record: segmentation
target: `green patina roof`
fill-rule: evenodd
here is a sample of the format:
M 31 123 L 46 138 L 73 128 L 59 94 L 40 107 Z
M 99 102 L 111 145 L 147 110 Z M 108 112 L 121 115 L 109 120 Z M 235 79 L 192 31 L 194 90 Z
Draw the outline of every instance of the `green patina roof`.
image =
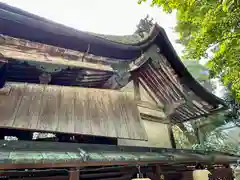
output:
M 71 143 L 42 142 L 13 141 L 0 141 L 0 164 L 33 164 L 41 163 L 39 164 L 49 163 L 86 162 L 131 162 L 154 162 L 159 161 L 165 163 L 207 162 L 236 162 L 240 157 L 238 156 L 223 154 L 216 152 L 198 152 L 190 150 L 180 150 L 157 148 L 132 147 L 120 146 L 94 145 Z
M 81 162 L 104 162 L 119 161 L 117 162 L 126 161 L 166 161 L 170 159 L 170 156 L 159 154 L 161 153 L 148 153 L 144 152 L 134 153 L 127 152 L 101 151 L 102 152 L 96 151 L 86 153 L 86 155 L 81 154 L 81 152 L 58 152 L 36 151 L 11 151 L 13 152 L 5 151 L 1 151 L 0 154 L 0 163 L 3 164 L 7 163 L 7 164 L 11 163 L 9 164 L 42 163 L 54 163 L 78 161 Z

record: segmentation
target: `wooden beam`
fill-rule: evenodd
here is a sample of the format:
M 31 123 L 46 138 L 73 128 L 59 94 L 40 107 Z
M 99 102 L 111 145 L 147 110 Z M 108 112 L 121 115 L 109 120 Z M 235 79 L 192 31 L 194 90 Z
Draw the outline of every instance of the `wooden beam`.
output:
M 0 170 L 19 169 L 25 169 L 32 168 L 36 169 L 41 168 L 64 168 L 81 167 L 85 166 L 85 167 L 104 166 L 117 166 L 140 165 L 165 163 L 162 161 L 114 161 L 110 162 L 106 161 L 98 162 L 90 162 L 72 161 L 67 161 L 69 162 L 53 163 L 20 163 L 12 164 L 10 163 L 0 164 Z
M 46 177 L 26 177 L 20 179 L 29 180 L 68 180 L 68 177 L 66 176 L 50 176 Z M 19 180 L 19 178 L 12 178 L 14 179 L 10 179 L 13 180 Z
M 158 110 L 162 111 L 163 110 L 163 106 L 162 106 L 158 104 L 158 105 L 151 103 L 147 101 L 136 101 L 137 105 L 140 107 L 141 107 L 145 108 L 160 111 Z
M 134 99 L 140 101 L 141 101 L 141 97 L 140 90 L 139 81 L 138 77 L 134 74 L 133 73 L 133 78 L 134 92 Z
M 152 92 L 154 92 L 155 95 L 158 95 L 159 100 L 163 103 L 167 102 L 171 102 L 171 98 L 167 92 L 169 91 L 165 88 L 164 88 L 163 84 L 161 84 L 158 80 L 157 81 L 153 75 L 152 77 L 152 73 L 153 72 L 145 70 L 147 71 L 143 72 L 140 72 L 141 76 L 140 76 L 149 87 L 151 88 Z
M 156 122 L 164 124 L 168 124 L 171 122 L 167 119 L 164 119 L 157 117 L 149 115 L 142 113 L 140 113 L 141 118 L 144 120 Z
M 102 178 L 112 176 L 112 177 L 115 176 L 120 176 L 125 175 L 130 173 L 128 172 L 122 172 L 118 171 L 120 172 L 100 172 L 84 174 L 81 175 L 81 178 L 86 179 L 90 179 L 88 178 L 93 179 Z
M 164 95 L 161 90 L 159 91 L 156 90 L 158 89 L 156 85 L 155 87 L 155 84 L 151 82 L 151 78 L 147 77 L 146 74 L 140 73 L 140 75 L 141 81 L 140 81 L 142 86 L 146 91 L 151 98 L 156 102 L 157 102 L 154 97 L 153 94 L 157 97 L 157 100 L 161 102 L 162 103 L 168 102 L 168 100 Z M 151 93 L 152 91 L 153 93 L 152 95 Z
M 132 174 L 128 175 L 125 175 L 120 177 L 108 178 L 104 178 L 98 180 L 129 180 L 132 176 Z
M 157 98 L 157 95 L 148 88 L 151 88 L 146 85 L 145 84 L 143 79 L 142 82 L 140 78 L 139 81 L 139 82 L 142 87 L 147 93 L 153 101 L 157 104 L 159 104 L 155 97 L 154 98 L 153 92 Z M 161 102 L 162 104 L 162 101 Z
M 32 63 L 36 63 L 43 64 L 68 66 L 68 67 L 83 68 L 90 69 L 98 71 L 114 72 L 114 70 L 108 65 L 96 64 L 88 62 L 84 62 L 73 60 L 66 59 L 63 57 L 55 57 L 45 53 L 45 54 L 37 52 L 31 53 L 33 52 L 20 51 L 16 48 L 14 47 L 10 47 L 6 48 L 5 46 L 0 45 L 0 49 L 2 56 L 3 56 L 11 61 L 12 60 L 18 60 L 22 61 L 23 60 Z
M 69 180 L 79 180 L 80 178 L 80 171 L 77 169 L 71 168 L 69 172 Z

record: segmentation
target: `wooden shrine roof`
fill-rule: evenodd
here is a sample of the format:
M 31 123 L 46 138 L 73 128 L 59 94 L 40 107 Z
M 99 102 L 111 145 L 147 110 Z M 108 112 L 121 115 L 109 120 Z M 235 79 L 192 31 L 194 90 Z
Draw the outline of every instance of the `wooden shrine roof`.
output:
M 102 166 L 125 165 L 139 165 L 154 164 L 156 163 L 164 165 L 175 164 L 186 164 L 193 165 L 198 162 L 206 164 L 229 163 L 236 163 L 240 156 L 217 152 L 211 152 L 175 149 L 155 148 L 136 147 L 126 146 L 95 145 L 87 144 L 69 143 L 47 142 L 16 141 L 7 141 L 1 140 L 0 143 L 1 150 L 0 151 L 0 169 L 44 168 L 69 167 L 92 166 Z
M 172 121 L 176 123 L 202 117 L 226 108 L 225 103 L 200 85 L 187 70 L 176 53 L 163 28 L 156 24 L 146 38 L 132 43 L 128 41 L 118 40 L 104 36 L 80 31 L 62 25 L 13 7 L 0 2 L 0 34 L 4 35 L 2 40 L 6 44 L 0 50 L 5 58 L 9 59 L 9 63 L 3 64 L 7 66 L 6 81 L 25 82 L 39 83 L 38 79 L 40 74 L 50 68 L 45 66 L 51 65 L 50 69 L 53 70 L 51 84 L 61 85 L 103 88 L 111 89 L 113 81 L 107 81 L 117 78 L 124 80 L 123 83 L 114 82 L 117 83 L 116 89 L 125 85 L 132 79 L 127 76 L 125 76 L 112 68 L 112 64 L 125 62 L 129 64 L 134 62 L 138 59 L 144 61 L 131 73 L 138 76 L 143 84 L 154 93 L 156 98 L 168 105 L 174 103 L 173 111 L 168 114 Z M 159 50 L 158 60 L 154 59 L 151 55 L 146 59 L 140 59 L 155 45 Z M 22 42 L 25 48 L 24 52 L 13 52 L 14 44 L 18 51 Z M 78 62 L 85 57 L 87 62 Z M 10 43 L 12 49 L 7 51 Z M 129 73 L 132 69 L 128 69 L 125 73 Z M 76 61 L 71 61 L 71 56 Z M 49 51 L 53 48 L 53 53 Z M 160 58 L 162 54 L 165 58 Z M 60 67 L 59 71 L 59 66 L 64 66 L 65 68 Z M 52 59 L 50 62 L 47 58 Z M 19 63 L 24 60 L 23 64 Z M 28 44 L 30 44 L 30 50 Z M 36 48 L 31 47 L 36 46 Z
M 58 132 L 70 134 L 78 134 L 109 137 L 143 140 L 147 140 L 147 135 L 140 121 L 140 114 L 134 101 L 128 94 L 113 90 L 101 90 L 97 89 L 73 87 L 59 86 L 28 84 L 8 84 L 8 88 L 10 88 L 10 94 L 0 95 L 0 128 L 9 128 L 29 130 L 35 130 L 44 132 Z
M 150 59 L 143 65 L 138 69 L 132 72 L 133 76 L 137 76 L 141 85 L 148 93 L 152 94 L 151 96 L 154 102 L 162 102 L 165 106 L 165 112 L 170 119 L 171 119 L 173 123 L 180 123 L 194 119 L 207 116 L 211 114 L 224 109 L 225 107 L 224 103 L 216 97 L 214 98 L 220 102 L 212 102 L 196 93 L 191 89 L 184 85 L 179 77 L 176 73 L 172 68 L 164 56 L 159 56 L 159 61 L 155 62 L 155 63 Z M 210 95 L 212 93 L 206 92 Z

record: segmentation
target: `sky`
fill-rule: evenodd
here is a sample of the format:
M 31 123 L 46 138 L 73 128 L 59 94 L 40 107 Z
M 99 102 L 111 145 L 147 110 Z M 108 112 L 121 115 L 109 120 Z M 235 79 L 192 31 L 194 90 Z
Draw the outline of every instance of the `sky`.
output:
M 181 45 L 175 43 L 178 37 L 178 35 L 172 30 L 176 23 L 176 19 L 175 14 L 167 14 L 162 12 L 160 8 L 156 7 L 150 7 L 150 2 L 139 5 L 136 0 L 0 0 L 0 1 L 8 4 L 22 9 L 46 18 L 71 27 L 75 28 L 79 30 L 86 31 L 103 34 L 120 35 L 127 35 L 131 34 L 136 30 L 136 26 L 141 18 L 146 17 L 147 13 L 151 17 L 166 30 L 170 40 L 178 53 L 181 54 L 182 49 Z

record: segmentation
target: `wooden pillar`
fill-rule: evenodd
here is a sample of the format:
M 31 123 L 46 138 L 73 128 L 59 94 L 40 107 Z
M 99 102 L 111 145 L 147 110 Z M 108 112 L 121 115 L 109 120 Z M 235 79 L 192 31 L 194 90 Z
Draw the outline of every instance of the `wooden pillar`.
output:
M 164 180 L 165 179 L 161 169 L 160 166 L 161 165 L 156 165 L 153 171 L 154 171 L 154 173 L 153 180 Z
M 70 168 L 69 175 L 69 180 L 80 180 L 80 173 L 78 169 L 72 168 L 71 170 Z

